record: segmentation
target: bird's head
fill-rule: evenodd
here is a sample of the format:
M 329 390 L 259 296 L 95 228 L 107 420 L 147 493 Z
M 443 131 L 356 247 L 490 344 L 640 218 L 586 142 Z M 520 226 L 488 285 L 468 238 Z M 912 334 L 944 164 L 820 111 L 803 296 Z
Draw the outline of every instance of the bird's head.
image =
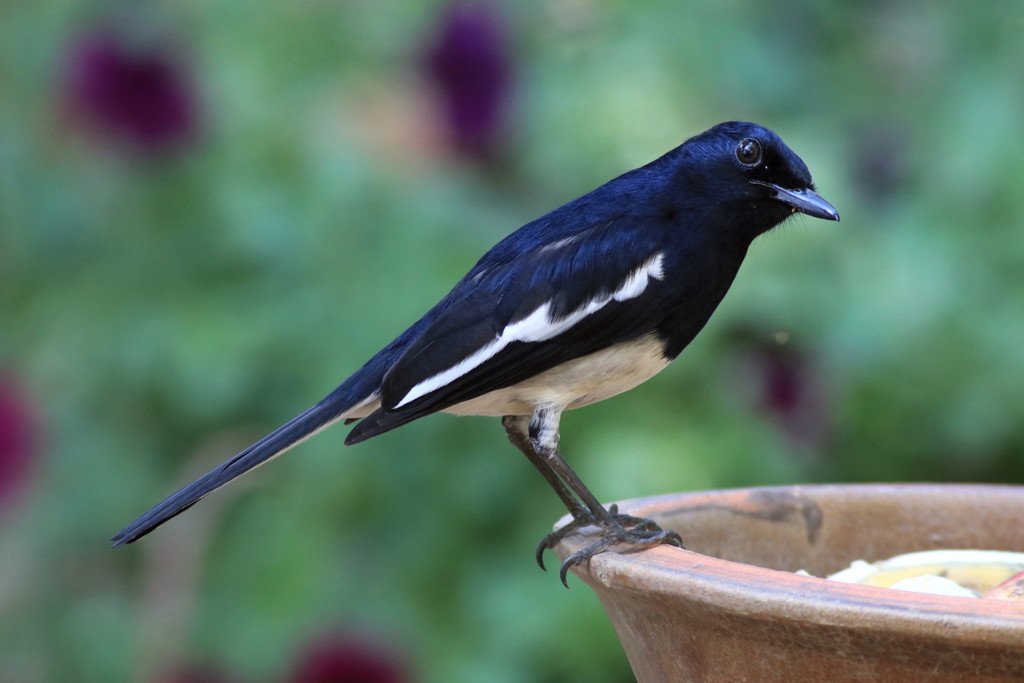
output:
M 728 122 L 720 124 L 689 140 L 680 147 L 681 157 L 677 157 L 683 182 L 704 200 L 711 199 L 714 206 L 727 213 L 728 225 L 746 225 L 753 237 L 772 228 L 794 213 L 801 213 L 817 218 L 838 221 L 840 216 L 834 207 L 815 192 L 810 172 L 804 162 L 772 131 L 752 123 Z

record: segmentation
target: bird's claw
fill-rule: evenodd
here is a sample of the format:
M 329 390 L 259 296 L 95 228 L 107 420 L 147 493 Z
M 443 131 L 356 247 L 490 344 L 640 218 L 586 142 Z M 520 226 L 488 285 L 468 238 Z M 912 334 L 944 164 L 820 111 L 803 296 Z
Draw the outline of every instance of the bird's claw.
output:
M 572 567 L 586 563 L 594 556 L 615 547 L 619 547 L 619 552 L 632 553 L 662 545 L 671 545 L 680 548 L 684 547 L 681 536 L 673 530 L 662 530 L 651 520 L 642 520 L 647 523 L 629 528 L 618 526 L 607 529 L 601 539 L 569 556 L 562 564 L 560 570 L 560 578 L 564 586 L 568 589 L 567 578 L 568 572 Z
M 607 528 L 604 521 L 591 513 L 577 516 L 570 522 L 546 535 L 538 545 L 535 554 L 536 561 L 542 570 L 546 570 L 543 560 L 544 551 L 553 548 L 567 537 L 588 526 L 604 527 L 604 534 L 599 541 L 573 554 L 562 563 L 560 573 L 561 582 L 567 587 L 567 573 L 570 568 L 588 561 L 592 557 L 615 546 L 625 546 L 621 552 L 634 552 L 664 544 L 684 547 L 680 535 L 673 530 L 663 531 L 653 520 L 620 513 L 616 504 L 612 504 L 607 510 L 615 525 Z
M 571 521 L 548 534 L 540 541 L 535 551 L 535 558 L 539 567 L 546 572 L 543 555 L 546 550 L 552 549 L 560 542 L 569 536 L 588 526 L 595 526 L 600 527 L 604 526 L 599 518 L 584 509 L 584 514 L 574 513 L 574 517 Z M 618 504 L 611 504 L 608 508 L 609 515 L 622 526 L 632 528 L 658 528 L 651 520 L 618 513 Z

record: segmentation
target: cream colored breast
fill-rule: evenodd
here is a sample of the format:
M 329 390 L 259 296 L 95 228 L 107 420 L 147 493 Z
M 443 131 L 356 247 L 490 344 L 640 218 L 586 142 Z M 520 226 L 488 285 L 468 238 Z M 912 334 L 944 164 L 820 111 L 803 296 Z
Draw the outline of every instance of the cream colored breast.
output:
M 662 344 L 652 333 L 567 362 L 514 385 L 447 408 L 443 412 L 461 415 L 503 416 L 508 415 L 529 415 L 537 405 L 550 405 L 573 409 L 601 401 L 633 388 L 649 379 L 666 367 L 671 362 L 662 355 Z

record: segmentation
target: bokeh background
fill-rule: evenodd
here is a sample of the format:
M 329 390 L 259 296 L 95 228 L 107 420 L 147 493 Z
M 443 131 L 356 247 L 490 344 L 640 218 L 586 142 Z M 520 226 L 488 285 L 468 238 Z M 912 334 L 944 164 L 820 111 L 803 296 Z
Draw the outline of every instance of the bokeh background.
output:
M 629 681 L 629 667 L 594 596 L 577 580 L 568 591 L 533 565 L 533 546 L 564 510 L 493 419 L 434 416 L 348 450 L 337 427 L 206 500 L 141 543 L 109 552 L 108 536 L 158 500 L 320 398 L 438 299 L 490 245 L 523 223 L 725 119 L 753 120 L 775 129 L 808 162 L 820 190 L 843 214 L 840 225 L 800 218 L 760 240 L 715 319 L 672 368 L 636 391 L 564 418 L 563 451 L 596 493 L 606 501 L 682 490 L 824 481 L 1024 481 L 1024 40 L 1020 3 L 659 1 L 261 2 L 93 3 L 43 0 L 0 4 L 0 681 L 46 681 Z

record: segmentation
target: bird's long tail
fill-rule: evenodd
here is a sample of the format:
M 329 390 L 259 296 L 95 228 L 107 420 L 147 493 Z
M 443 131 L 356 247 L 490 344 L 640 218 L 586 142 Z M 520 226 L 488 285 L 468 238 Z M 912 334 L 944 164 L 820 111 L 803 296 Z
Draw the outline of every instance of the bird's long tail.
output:
M 344 392 L 336 391 L 329 396 L 210 472 L 176 492 L 128 525 L 111 539 L 113 547 L 134 542 L 168 520 L 187 509 L 208 494 L 247 472 L 277 456 L 341 418 L 352 405 L 352 400 L 344 400 Z
M 432 313 L 428 313 L 375 355 L 359 370 L 318 403 L 218 467 L 170 496 L 120 531 L 111 539 L 113 547 L 132 543 L 191 506 L 208 494 L 258 466 L 268 461 L 341 419 L 359 419 L 373 412 L 377 406 L 382 379 L 387 370 L 402 353 L 409 342 L 430 322 Z

